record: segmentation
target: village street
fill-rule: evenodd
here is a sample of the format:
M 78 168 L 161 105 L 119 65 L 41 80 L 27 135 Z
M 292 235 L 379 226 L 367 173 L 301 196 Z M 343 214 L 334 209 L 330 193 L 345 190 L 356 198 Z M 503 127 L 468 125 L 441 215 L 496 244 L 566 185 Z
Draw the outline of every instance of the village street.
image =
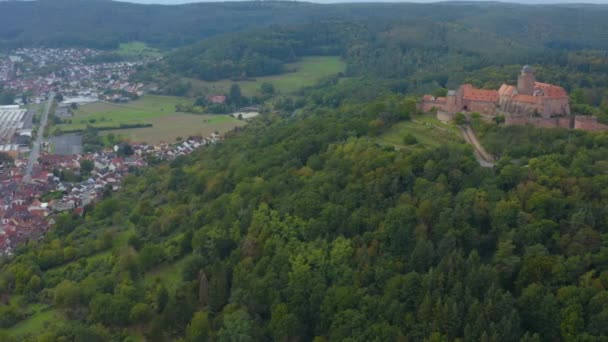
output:
M 51 92 L 46 106 L 42 115 L 36 139 L 32 144 L 32 150 L 29 159 L 26 171 L 24 177 L 24 182 L 29 183 L 31 180 L 31 175 L 34 164 L 37 162 L 40 152 L 40 150 L 43 140 L 44 127 L 46 126 L 48 119 L 48 115 L 52 106 L 54 100 L 55 94 Z

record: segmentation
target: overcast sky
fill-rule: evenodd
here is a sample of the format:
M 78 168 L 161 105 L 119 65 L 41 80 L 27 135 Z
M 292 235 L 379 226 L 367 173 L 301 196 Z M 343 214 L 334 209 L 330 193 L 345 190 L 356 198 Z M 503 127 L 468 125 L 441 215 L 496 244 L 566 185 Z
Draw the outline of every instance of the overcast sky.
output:
M 585 3 L 604 4 L 608 4 L 608 0 L 516 0 L 508 1 L 502 0 L 501 2 L 527 3 L 538 4 L 574 3 Z M 416 2 L 420 3 L 437 2 L 432 0 L 409 0 L 405 1 L 397 0 L 306 0 L 310 2 L 325 3 L 337 3 L 360 2 Z M 200 0 L 128 0 L 127 2 L 150 4 L 178 4 L 198 2 L 205 2 Z M 495 0 L 476 0 L 479 1 L 497 1 Z M 454 1 L 471 1 L 469 0 L 451 0 Z M 226 0 L 229 1 L 239 1 L 237 0 Z M 125 0 L 116 0 L 119 1 L 127 1 Z M 214 1 L 218 0 L 211 0 Z

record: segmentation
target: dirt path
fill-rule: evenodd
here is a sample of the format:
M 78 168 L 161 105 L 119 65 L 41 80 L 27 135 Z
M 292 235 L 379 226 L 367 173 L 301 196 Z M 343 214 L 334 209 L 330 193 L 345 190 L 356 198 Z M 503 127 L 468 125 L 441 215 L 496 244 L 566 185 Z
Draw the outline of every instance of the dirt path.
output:
M 460 127 L 461 132 L 464 140 L 474 148 L 474 152 L 475 156 L 479 163 L 483 167 L 494 167 L 495 157 L 488 153 L 475 136 L 474 132 L 469 125 L 465 125 L 464 127 Z

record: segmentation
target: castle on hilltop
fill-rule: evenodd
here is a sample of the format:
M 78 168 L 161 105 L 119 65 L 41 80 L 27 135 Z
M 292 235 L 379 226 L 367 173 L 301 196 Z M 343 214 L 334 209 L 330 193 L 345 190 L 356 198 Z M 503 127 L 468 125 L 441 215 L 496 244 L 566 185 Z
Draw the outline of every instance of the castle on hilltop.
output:
M 538 127 L 553 127 L 574 128 L 588 130 L 598 130 L 607 129 L 608 126 L 597 123 L 597 118 L 586 116 L 572 116 L 569 104 L 569 97 L 565 89 L 559 86 L 536 81 L 534 69 L 526 64 L 522 69 L 516 86 L 504 84 L 497 90 L 488 90 L 475 88 L 470 84 L 463 84 L 456 90 L 450 90 L 445 97 L 436 97 L 429 95 L 424 96 L 419 106 L 422 111 L 429 112 L 436 110 L 442 117 L 450 117 L 457 112 L 477 112 L 489 116 L 504 115 L 506 125 L 516 125 L 531 124 Z

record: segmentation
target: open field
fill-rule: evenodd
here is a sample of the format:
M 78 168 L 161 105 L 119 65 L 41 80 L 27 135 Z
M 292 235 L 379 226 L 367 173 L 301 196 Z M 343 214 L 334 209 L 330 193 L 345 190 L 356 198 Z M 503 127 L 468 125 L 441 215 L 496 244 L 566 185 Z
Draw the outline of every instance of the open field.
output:
M 10 336 L 18 340 L 23 340 L 25 336 L 41 334 L 48 324 L 56 323 L 64 319 L 61 314 L 56 310 L 49 310 L 48 307 L 42 306 L 31 306 L 30 309 L 34 312 L 32 316 L 10 328 L 8 332 Z
M 99 102 L 82 106 L 77 110 L 71 124 L 61 124 L 56 126 L 64 130 L 84 129 L 88 125 L 100 127 L 118 127 L 122 124 L 152 124 L 154 127 L 108 130 L 101 133 L 105 135 L 112 133 L 134 142 L 158 143 L 162 141 L 169 142 L 174 141 L 177 136 L 185 137 L 189 135 L 198 135 L 207 136 L 215 131 L 223 133 L 246 123 L 228 116 L 220 115 L 201 115 L 175 112 L 176 104 L 190 104 L 191 100 L 187 98 L 164 96 L 145 95 L 139 99 L 125 104 L 118 104 L 103 102 Z
M 431 116 L 423 115 L 413 117 L 412 120 L 400 122 L 394 125 L 386 132 L 377 138 L 377 142 L 383 145 L 392 145 L 398 148 L 412 148 L 416 146 L 437 147 L 450 143 L 464 143 L 456 126 L 449 124 L 445 124 Z M 410 134 L 414 136 L 418 143 L 414 145 L 405 145 L 403 139 L 406 134 Z
M 103 131 L 102 134 L 106 135 L 111 133 L 134 142 L 144 142 L 152 144 L 162 142 L 173 142 L 177 137 L 181 137 L 185 138 L 189 135 L 198 135 L 207 136 L 216 131 L 223 133 L 231 130 L 235 127 L 245 125 L 245 121 L 241 121 L 229 116 L 221 115 L 198 115 L 190 114 L 176 113 L 147 120 L 147 122 L 152 123 L 153 127 L 127 129 Z
M 131 42 L 127 43 L 121 43 L 116 51 L 120 55 L 129 58 L 156 58 L 161 56 L 161 53 L 157 49 L 149 47 L 146 43 L 140 42 Z
M 57 126 L 64 130 L 83 129 L 88 125 L 101 127 L 114 126 L 118 127 L 121 124 L 128 124 L 149 123 L 151 119 L 176 113 L 175 108 L 176 104 L 190 104 L 191 100 L 187 98 L 164 96 L 146 95 L 137 100 L 122 104 L 103 102 L 98 102 L 81 106 L 76 111 L 71 124 L 61 124 Z
M 251 96 L 256 94 L 259 90 L 262 83 L 267 82 L 273 84 L 276 92 L 283 94 L 292 93 L 304 87 L 313 85 L 324 77 L 336 74 L 344 71 L 346 67 L 345 63 L 335 56 L 315 56 L 311 57 L 303 57 L 301 61 L 287 65 L 289 72 L 279 75 L 260 77 L 250 81 L 240 81 L 234 82 L 230 80 L 225 80 L 210 82 L 192 79 L 188 79 L 192 84 L 195 91 L 201 91 L 205 93 L 216 93 L 218 94 L 227 93 L 231 84 L 236 83 L 240 85 L 242 92 L 245 96 Z

